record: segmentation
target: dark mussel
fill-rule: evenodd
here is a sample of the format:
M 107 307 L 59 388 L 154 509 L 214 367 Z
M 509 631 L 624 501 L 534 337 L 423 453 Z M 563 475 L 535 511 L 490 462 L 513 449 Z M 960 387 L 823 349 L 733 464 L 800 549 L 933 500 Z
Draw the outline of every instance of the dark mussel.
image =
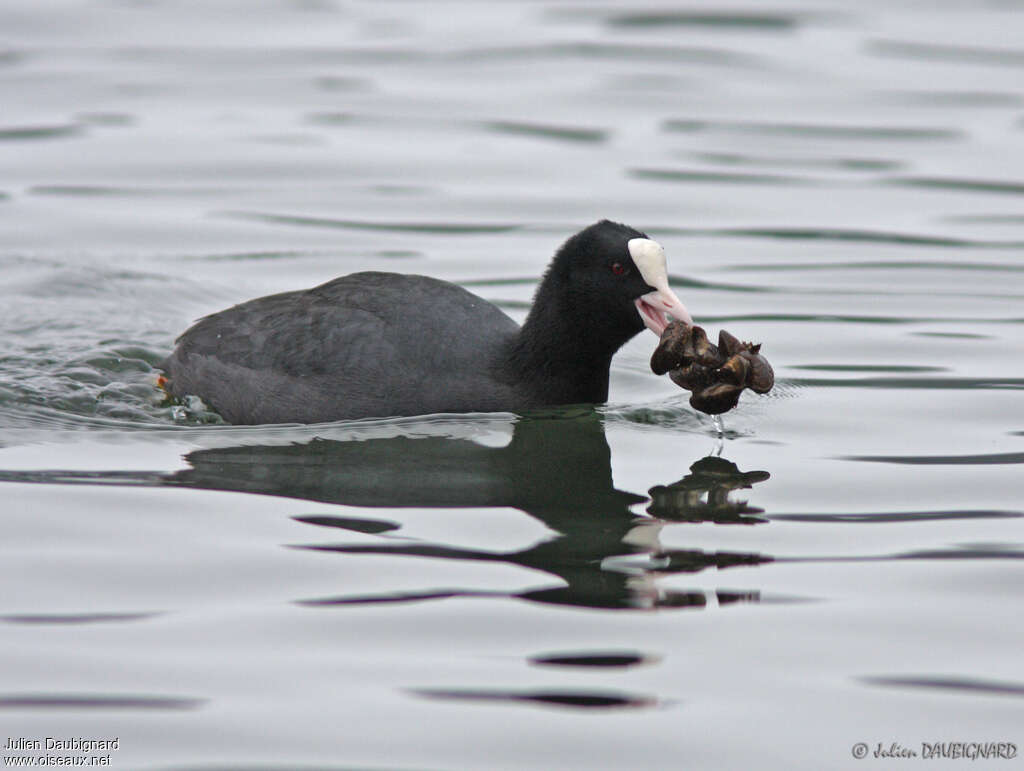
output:
M 657 374 L 668 372 L 674 383 L 693 392 L 689 402 L 695 409 L 710 414 L 720 414 L 735 407 L 744 388 L 750 388 L 759 394 L 767 393 L 774 386 L 774 375 L 771 365 L 760 353 L 760 345 L 741 341 L 726 331 L 721 329 L 717 346 L 709 342 L 704 328 L 672 321 L 663 332 L 660 343 L 651 358 L 651 368 Z
M 750 346 L 750 350 L 740 353 L 750 364 L 750 373 L 746 384 L 755 392 L 761 394 L 769 392 L 774 385 L 774 372 L 769 362 L 759 353 L 761 345 Z
M 707 387 L 702 390 L 692 394 L 689 401 L 690 405 L 696 409 L 707 414 L 715 415 L 724 413 L 737 406 L 743 387 L 726 383 L 719 383 Z

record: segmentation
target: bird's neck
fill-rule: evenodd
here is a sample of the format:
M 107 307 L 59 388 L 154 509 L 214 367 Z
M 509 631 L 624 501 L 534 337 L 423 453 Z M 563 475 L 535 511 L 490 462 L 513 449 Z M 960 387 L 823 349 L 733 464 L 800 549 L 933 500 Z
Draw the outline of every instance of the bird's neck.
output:
M 512 342 L 507 359 L 508 374 L 512 381 L 528 389 L 533 400 L 545 404 L 601 403 L 607 400 L 610 362 L 615 352 L 628 338 L 620 340 L 610 337 L 603 324 L 574 308 L 573 297 L 544 292 L 542 287 L 519 334 Z M 569 319 L 586 320 L 573 323 Z

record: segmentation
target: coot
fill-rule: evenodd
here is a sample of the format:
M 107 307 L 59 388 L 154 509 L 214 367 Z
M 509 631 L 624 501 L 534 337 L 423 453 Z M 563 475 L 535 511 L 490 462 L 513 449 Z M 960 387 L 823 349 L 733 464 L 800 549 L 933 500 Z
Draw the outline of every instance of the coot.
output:
M 288 292 L 255 299 L 201 319 L 178 339 L 174 352 L 159 366 L 165 372 L 164 387 L 172 396 L 197 395 L 231 424 L 308 423 L 376 416 L 397 416 L 446 412 L 519 411 L 549 405 L 605 402 L 612 354 L 646 326 L 660 336 L 671 317 L 692 324 L 689 314 L 669 286 L 663 248 L 643 233 L 625 225 L 603 220 L 570 237 L 557 252 L 536 291 L 531 311 L 521 328 L 496 306 L 454 284 L 424 276 L 365 271 L 344 276 L 308 290 Z

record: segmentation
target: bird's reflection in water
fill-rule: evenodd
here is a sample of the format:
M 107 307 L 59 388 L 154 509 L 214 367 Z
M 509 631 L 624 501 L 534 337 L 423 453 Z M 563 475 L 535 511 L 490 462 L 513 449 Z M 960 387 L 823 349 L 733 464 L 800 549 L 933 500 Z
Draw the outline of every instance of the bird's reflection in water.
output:
M 613 488 L 610 451 L 598 413 L 524 417 L 516 422 L 510 444 L 491 448 L 466 439 L 443 437 L 390 437 L 347 441 L 319 440 L 291 446 L 250 446 L 200 450 L 186 456 L 191 467 L 171 477 L 170 484 L 278 495 L 363 507 L 515 507 L 543 522 L 554 534 L 550 538 L 519 551 L 489 551 L 395 538 L 400 524 L 378 519 L 321 516 L 296 518 L 307 524 L 385 536 L 376 544 L 307 545 L 298 548 L 342 554 L 370 554 L 507 563 L 529 568 L 560 579 L 557 584 L 509 595 L 536 602 L 611 609 L 706 606 L 711 599 L 704 591 L 661 588 L 655 579 L 666 575 L 762 564 L 772 558 L 761 554 L 663 548 L 658 533 L 670 521 L 758 524 L 760 510 L 731 498 L 731 492 L 768 479 L 767 471 L 743 472 L 724 458 L 708 457 L 697 461 L 680 481 L 651 489 L 649 498 Z M 364 596 L 338 596 L 300 601 L 309 607 L 423 600 L 457 596 L 505 596 L 501 592 L 433 588 L 418 592 Z M 715 592 L 718 604 L 759 600 L 756 592 Z M 648 500 L 647 516 L 632 511 Z

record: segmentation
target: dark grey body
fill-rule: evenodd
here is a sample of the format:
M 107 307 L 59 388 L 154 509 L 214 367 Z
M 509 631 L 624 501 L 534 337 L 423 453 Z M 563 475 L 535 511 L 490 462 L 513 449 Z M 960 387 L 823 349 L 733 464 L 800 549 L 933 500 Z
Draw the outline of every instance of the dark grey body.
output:
M 230 423 L 308 423 L 355 418 L 411 415 L 443 412 L 520 411 L 543 406 L 606 401 L 612 355 L 644 327 L 633 300 L 651 290 L 631 264 L 628 239 L 647 237 L 630 227 L 604 220 L 580 231 L 563 243 L 539 284 L 530 313 L 521 328 L 496 306 L 454 284 L 423 276 L 368 272 L 345 276 L 309 290 L 284 293 L 253 300 L 204 318 L 180 337 L 175 350 L 161 365 L 169 380 L 165 387 L 173 396 L 198 395 Z
M 230 423 L 317 422 L 371 416 L 510 410 L 530 406 L 530 395 L 517 388 L 504 365 L 520 327 L 494 305 L 453 284 L 423 276 L 365 272 L 345 276 L 309 290 L 283 293 L 253 300 L 203 318 L 179 338 L 175 351 L 161 365 L 169 379 L 168 390 L 176 397 L 197 393 Z

